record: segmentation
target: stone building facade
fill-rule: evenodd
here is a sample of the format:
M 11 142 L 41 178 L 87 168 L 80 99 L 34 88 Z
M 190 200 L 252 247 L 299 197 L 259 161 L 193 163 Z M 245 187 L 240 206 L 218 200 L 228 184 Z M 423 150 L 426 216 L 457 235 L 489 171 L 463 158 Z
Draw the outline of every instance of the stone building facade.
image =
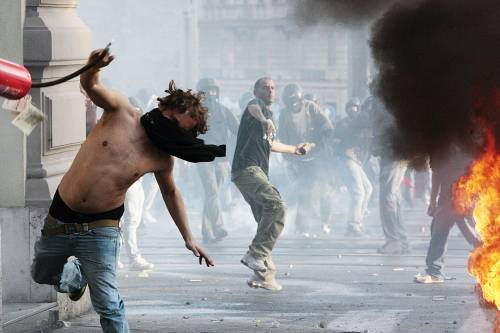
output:
M 198 64 L 197 39 L 198 41 L 197 18 L 198 0 L 149 0 L 145 1 L 125 0 L 85 0 L 80 3 L 78 11 L 80 16 L 93 32 L 94 38 L 93 44 L 95 48 L 102 47 L 113 39 L 112 51 L 116 58 L 113 64 L 101 73 L 106 83 L 112 87 L 128 95 L 133 95 L 140 89 L 144 89 L 151 93 L 160 94 L 167 88 L 170 80 L 175 80 L 181 87 L 191 87 L 196 84 Z
M 160 95 L 172 78 L 185 87 L 194 87 L 200 77 L 211 76 L 221 80 L 223 94 L 236 99 L 253 85 L 256 78 L 264 75 L 273 77 L 280 87 L 289 82 L 297 82 L 303 85 L 305 91 L 317 94 L 322 103 L 344 104 L 350 96 L 362 94 L 366 77 L 366 53 L 363 33 L 341 28 L 324 27 L 304 28 L 292 22 L 294 0 L 151 0 L 147 2 L 126 0 L 44 0 L 0 0 L 0 57 L 27 66 L 35 83 L 56 79 L 82 66 L 92 48 L 105 45 L 111 38 L 115 40 L 113 51 L 118 58 L 103 74 L 112 86 L 130 95 L 142 87 Z M 4 304 L 21 303 L 54 303 L 69 314 L 89 309 L 88 298 L 74 308 L 67 307 L 66 299 L 57 294 L 48 286 L 37 285 L 32 282 L 29 270 L 33 249 L 55 190 L 85 138 L 85 114 L 83 97 L 80 93 L 78 78 L 58 86 L 31 90 L 34 103 L 48 118 L 28 138 L 10 124 L 13 115 L 0 109 L 0 194 L 1 296 Z
M 321 103 L 333 103 L 342 108 L 349 97 L 366 95 L 367 58 L 368 50 L 364 32 L 337 26 L 326 26 L 304 27 L 295 21 L 295 5 L 297 0 L 207 0 L 200 2 L 199 17 L 199 71 L 201 76 L 215 77 L 221 81 L 222 93 L 236 99 L 245 91 L 250 89 L 257 78 L 264 76 L 271 76 L 280 88 L 291 82 L 296 82 L 302 85 L 305 92 L 316 93 Z M 362 82 L 358 86 L 351 84 L 355 82 Z

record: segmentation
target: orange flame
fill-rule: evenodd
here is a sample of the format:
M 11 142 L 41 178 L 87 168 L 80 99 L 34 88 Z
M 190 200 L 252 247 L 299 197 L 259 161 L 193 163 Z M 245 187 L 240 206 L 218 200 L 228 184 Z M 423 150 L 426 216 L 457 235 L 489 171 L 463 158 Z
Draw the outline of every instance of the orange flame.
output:
M 461 214 L 466 215 L 472 210 L 473 216 L 476 221 L 476 230 L 481 237 L 483 243 L 470 254 L 469 261 L 469 272 L 475 276 L 481 287 L 484 299 L 493 304 L 500 310 L 500 156 L 497 152 L 494 136 L 490 132 L 486 132 L 486 149 L 476 161 L 472 164 L 467 174 L 460 178 L 455 185 L 454 200 L 456 210 Z

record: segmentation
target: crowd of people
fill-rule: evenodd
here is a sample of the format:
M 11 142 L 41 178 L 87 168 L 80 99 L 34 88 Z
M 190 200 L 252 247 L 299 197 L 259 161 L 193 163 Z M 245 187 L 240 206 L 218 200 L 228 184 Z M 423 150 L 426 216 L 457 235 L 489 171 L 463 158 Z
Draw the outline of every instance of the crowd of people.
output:
M 451 187 L 467 165 L 453 169 L 452 156 L 440 158 L 441 163 L 448 163 L 443 172 L 434 158 L 429 157 L 426 167 L 418 172 L 409 166 L 410 161 L 394 158 L 391 139 L 396 129 L 392 116 L 376 96 L 371 95 L 362 100 L 357 97 L 350 98 L 343 110 L 336 110 L 334 103 L 327 103 L 322 107 L 314 93 L 305 93 L 298 83 L 285 84 L 279 95 L 271 77 L 258 81 L 252 92 L 248 91 L 241 95 L 237 109 L 234 103 L 222 103 L 219 83 L 214 78 L 201 78 L 195 89 L 205 94 L 204 102 L 208 109 L 208 132 L 200 136 L 208 142 L 220 144 L 233 141 L 229 157 L 217 159 L 211 163 L 200 163 L 186 167 L 186 172 L 198 172 L 203 191 L 203 205 L 201 217 L 201 235 L 205 245 L 220 242 L 229 235 L 224 225 L 223 214 L 229 202 L 244 198 L 260 228 L 275 236 L 267 240 L 267 250 L 253 244 L 241 262 L 254 268 L 255 276 L 250 279 L 249 285 L 274 290 L 281 288 L 274 278 L 275 274 L 261 274 L 269 267 L 273 268 L 270 253 L 288 218 L 289 227 L 297 237 L 308 238 L 331 232 L 333 225 L 338 232 L 340 224 L 344 229 L 343 236 L 363 239 L 366 234 L 365 222 L 378 213 L 381 230 L 386 240 L 376 251 L 381 254 L 400 255 L 411 253 L 402 210 L 403 205 L 414 209 L 417 200 L 428 205 L 428 214 L 434 218 L 431 229 L 433 235 L 427 260 L 428 271 L 415 277 L 415 283 L 443 282 L 442 263 L 450 228 L 456 223 L 472 247 L 479 244 L 471 218 L 462 219 L 452 212 Z M 133 208 L 127 210 L 123 218 L 126 252 L 130 260 L 130 269 L 148 269 L 154 267 L 140 255 L 135 235 L 139 221 L 127 212 Z M 267 152 L 275 142 L 296 146 L 307 144 L 307 152 L 298 155 L 293 149 L 276 158 Z M 143 112 L 152 106 L 155 96 L 148 96 L 142 89 L 130 101 Z M 151 214 L 153 201 L 158 189 L 154 182 L 148 181 L 149 208 L 136 208 L 136 215 Z M 259 91 L 259 82 L 272 83 L 272 92 Z M 341 207 L 334 203 L 341 200 L 347 204 L 342 215 L 335 212 Z M 296 213 L 287 218 L 284 201 Z M 241 164 L 252 169 L 253 176 L 241 171 Z M 254 196 L 268 186 L 268 192 L 260 198 Z M 270 182 L 285 190 L 279 193 Z M 440 174 L 445 174 L 447 179 L 437 181 Z M 253 105 L 258 105 L 261 111 L 253 111 Z M 249 144 L 250 137 L 258 138 Z M 134 185 L 128 192 L 137 191 Z M 262 174 L 256 176 L 256 167 Z M 130 207 L 139 205 L 130 201 Z M 263 131 L 262 135 L 250 131 Z M 268 99 L 268 105 L 261 104 Z M 248 190 L 248 184 L 255 187 Z
M 221 102 L 220 85 L 212 78 L 199 80 L 196 91 L 178 89 L 172 80 L 164 97 L 158 98 L 142 91 L 128 98 L 105 87 L 99 80 L 99 69 L 113 62 L 113 56 L 106 54 L 95 70 L 83 74 L 80 80 L 86 100 L 88 137 L 61 182 L 52 202 L 40 240 L 36 242 L 31 275 L 37 283 L 50 284 L 76 302 L 89 286 L 91 299 L 105 332 L 128 332 L 124 306 L 117 289 L 116 270 L 124 266 L 119 259 L 120 227 L 130 270 L 147 270 L 155 268 L 141 253 L 137 240 L 139 225 L 155 221 L 153 203 L 161 197 L 189 250 L 209 267 L 215 265 L 206 251 L 194 240 L 182 194 L 175 182 L 184 178 L 174 176 L 174 159 L 194 163 L 202 185 L 204 195 L 201 219 L 201 234 L 205 244 L 217 243 L 230 236 L 223 220 L 223 204 L 228 191 L 244 200 L 257 225 L 255 234 L 240 262 L 253 272 L 246 283 L 251 287 L 275 291 L 281 290 L 272 258 L 272 252 L 285 226 L 289 202 L 297 207 L 293 227 L 297 236 L 309 238 L 320 232 L 331 232 L 330 223 L 344 225 L 346 237 L 357 239 L 364 236 L 369 207 L 377 204 L 374 193 L 378 195 L 378 210 L 385 241 L 377 251 L 384 255 L 403 255 L 411 252 L 402 211 L 403 193 L 411 207 L 415 188 L 420 187 L 422 193 L 429 192 L 427 213 L 433 217 L 425 272 L 414 277 L 415 283 L 440 283 L 444 281 L 443 262 L 450 230 L 456 224 L 472 247 L 481 243 L 473 229 L 473 218 L 456 215 L 452 201 L 452 185 L 470 164 L 472 158 L 456 144 L 450 143 L 448 149 L 427 158 L 432 177 L 421 177 L 419 186 L 409 161 L 396 158 L 392 145 L 397 131 L 393 118 L 378 98 L 372 94 L 363 101 L 353 97 L 346 103 L 344 116 L 331 104 L 322 109 L 313 93 L 305 94 L 297 83 L 286 84 L 281 91 L 281 109 L 274 80 L 268 76 L 256 80 L 251 93 L 247 92 L 240 97 L 238 115 Z M 348 203 L 344 221 L 332 220 L 333 202 L 347 195 Z M 291 182 L 290 194 L 282 195 L 276 188 Z M 90 62 L 106 51 L 96 49 L 89 58 Z M 225 143 L 235 141 L 227 158 Z M 278 176 L 285 174 L 289 181 L 281 182 Z M 229 178 L 234 185 L 227 186 Z

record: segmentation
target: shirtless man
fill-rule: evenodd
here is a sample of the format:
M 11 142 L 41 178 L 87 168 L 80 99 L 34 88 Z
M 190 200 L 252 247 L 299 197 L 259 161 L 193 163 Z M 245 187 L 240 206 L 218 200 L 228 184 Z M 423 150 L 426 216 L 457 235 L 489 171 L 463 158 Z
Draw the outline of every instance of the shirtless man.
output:
M 183 200 L 175 185 L 173 177 L 174 158 L 165 152 L 169 149 L 180 155 L 177 143 L 189 150 L 188 158 L 192 161 L 207 161 L 221 155 L 220 147 L 204 145 L 201 140 L 196 139 L 196 135 L 206 131 L 207 110 L 200 102 L 201 96 L 179 89 L 171 82 L 167 96 L 159 99 L 159 107 L 142 117 L 128 101 L 127 97 L 105 88 L 99 81 L 99 69 L 108 65 L 115 58 L 105 50 L 96 50 L 90 54 L 89 63 L 96 59 L 102 51 L 107 53 L 95 68 L 80 77 L 81 85 L 93 102 L 104 110 L 104 114 L 80 149 L 70 168 L 63 178 L 55 195 L 40 239 L 35 246 L 35 256 L 32 266 L 32 277 L 37 283 L 53 285 L 59 292 L 68 293 L 71 300 L 78 300 L 83 294 L 88 283 L 93 307 L 100 316 L 101 326 L 104 332 L 129 332 L 124 307 L 117 289 L 116 269 L 119 250 L 119 221 L 122 214 L 126 191 L 135 181 L 148 172 L 154 172 L 165 203 L 185 242 L 185 246 L 198 258 L 201 265 L 204 258 L 206 266 L 213 266 L 213 261 L 194 239 L 190 229 Z M 162 132 L 172 144 L 160 147 L 162 138 L 154 137 Z M 67 260 L 71 255 L 77 259 Z M 186 139 L 191 144 L 186 146 Z

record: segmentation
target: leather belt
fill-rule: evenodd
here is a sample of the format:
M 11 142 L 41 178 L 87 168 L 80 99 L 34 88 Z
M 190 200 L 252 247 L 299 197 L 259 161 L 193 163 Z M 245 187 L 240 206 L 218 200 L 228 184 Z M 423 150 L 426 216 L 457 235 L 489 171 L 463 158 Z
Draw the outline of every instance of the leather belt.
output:
M 43 236 L 49 236 L 65 234 L 68 235 L 70 234 L 86 232 L 97 228 L 108 227 L 119 227 L 119 220 L 106 219 L 98 220 L 87 223 L 69 223 L 59 224 L 55 218 L 48 214 L 46 223 L 41 231 Z

